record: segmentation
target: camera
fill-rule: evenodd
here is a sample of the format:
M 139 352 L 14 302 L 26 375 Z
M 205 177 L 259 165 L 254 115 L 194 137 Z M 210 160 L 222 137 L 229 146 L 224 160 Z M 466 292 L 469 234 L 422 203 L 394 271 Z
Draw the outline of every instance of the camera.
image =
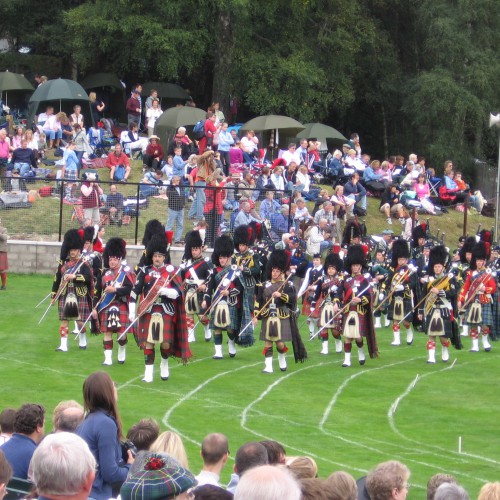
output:
M 122 455 L 122 459 L 126 462 L 128 461 L 128 451 L 129 449 L 132 453 L 133 457 L 137 457 L 136 456 L 138 452 L 137 448 L 133 442 L 129 440 L 127 440 L 121 442 Z

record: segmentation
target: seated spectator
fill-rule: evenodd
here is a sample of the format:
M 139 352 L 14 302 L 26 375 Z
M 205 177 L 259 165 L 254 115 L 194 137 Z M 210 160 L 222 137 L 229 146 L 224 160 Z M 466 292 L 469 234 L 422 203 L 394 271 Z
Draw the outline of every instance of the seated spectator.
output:
M 163 185 L 162 176 L 163 175 L 161 170 L 154 170 L 156 171 L 146 172 L 141 182 L 140 187 L 140 193 L 142 197 L 157 196 L 160 194 L 160 189 Z
M 418 177 L 419 173 L 415 166 L 413 162 L 409 160 L 406 164 L 405 170 L 403 171 L 401 175 L 396 178 L 403 187 L 407 188 L 411 188 L 414 184 Z
M 274 198 L 274 191 L 267 191 L 265 199 L 261 202 L 260 209 L 260 214 L 262 219 L 271 220 L 271 215 L 275 213 L 279 213 L 280 209 L 280 205 Z
M 354 200 L 355 202 L 354 206 L 351 206 L 354 212 L 354 208 L 357 207 L 358 215 L 365 215 L 367 210 L 367 203 L 366 190 L 359 181 L 360 176 L 358 172 L 355 172 L 351 177 L 350 181 L 347 182 L 344 186 L 344 192 L 346 197 Z M 352 211 L 349 215 L 353 215 Z
M 82 130 L 84 127 L 84 117 L 81 113 L 81 107 L 80 105 L 76 105 L 72 108 L 74 112 L 70 115 L 70 122 L 74 129 L 76 125 L 79 125 Z
M 355 479 L 349 474 L 343 471 L 338 471 L 333 473 L 325 480 L 329 491 L 329 500 L 358 500 L 358 488 Z
M 271 174 L 268 166 L 262 168 L 260 175 L 256 179 L 255 187 L 260 190 L 257 194 L 257 196 L 253 196 L 254 199 L 257 200 L 257 198 L 262 199 L 266 191 L 272 189 L 276 189 L 271 179 Z
M 243 159 L 245 164 L 249 165 L 257 160 L 258 148 L 259 141 L 255 134 L 253 130 L 248 130 L 245 135 L 241 140 L 240 146 L 243 154 Z
M 333 243 L 332 239 L 331 230 L 328 226 L 327 220 L 324 218 L 320 218 L 318 224 L 311 227 L 308 231 L 309 231 L 307 241 L 307 254 L 312 255 L 320 254 L 329 249 L 333 247 Z
M 297 230 L 301 224 L 306 223 L 313 220 L 313 218 L 310 214 L 306 205 L 305 198 L 299 197 L 296 201 L 297 208 L 295 213 L 294 220 Z
M 238 186 L 239 190 L 239 194 L 243 197 L 247 199 L 252 199 L 254 194 L 253 188 L 255 187 L 255 181 L 252 174 L 249 170 L 244 170 L 241 176 L 241 180 Z
M 10 179 L 8 178 L 4 180 L 4 186 L 6 191 L 13 193 L 27 192 L 26 182 L 20 175 L 20 171 L 18 167 L 14 167 L 11 173 L 12 175 Z
M 21 177 L 25 177 L 30 170 L 32 168 L 36 169 L 38 165 L 36 160 L 34 151 L 28 147 L 28 142 L 24 137 L 21 141 L 21 146 L 13 151 L 11 159 L 11 163 L 13 164 L 13 167 L 18 169 Z
M 180 155 L 185 162 L 189 157 L 191 153 L 189 143 L 184 142 L 184 139 L 186 136 L 178 132 L 170 142 L 167 149 L 167 154 L 173 156 L 175 155 L 175 149 L 180 147 L 181 151 Z
M 300 485 L 290 472 L 283 468 L 268 465 L 264 465 L 253 468 L 245 473 L 239 482 L 234 494 L 234 499 L 237 500 L 257 499 L 262 500 L 274 500 L 278 499 L 297 500 L 301 500 L 302 497 Z
M 334 208 L 334 212 L 338 219 L 343 218 L 347 213 L 351 214 L 354 204 L 356 203 L 354 199 L 349 198 L 344 195 L 344 186 L 340 185 L 337 185 L 334 190 L 334 193 L 331 198 Z
M 400 202 L 398 185 L 392 184 L 382 193 L 379 211 L 385 214 L 388 224 L 392 224 L 392 217 L 402 217 L 402 210 L 403 206 Z
M 479 493 L 478 500 L 496 500 L 500 499 L 500 482 L 496 482 L 486 483 L 481 489 Z
M 473 195 L 469 193 L 469 201 L 470 205 L 474 207 L 477 211 L 481 213 L 483 208 L 486 203 L 482 194 L 480 191 L 475 191 Z M 458 188 L 462 191 L 469 191 L 470 187 L 462 178 L 462 173 L 457 170 L 454 175 L 453 179 L 457 185 Z
M 13 473 L 12 468 L 6 459 L 3 453 L 0 450 L 0 499 L 3 499 L 7 492 L 7 486 L 12 477 Z
M 144 154 L 143 159 L 144 168 L 147 168 L 152 170 L 156 170 L 161 168 L 161 164 L 163 160 L 164 156 L 164 151 L 162 146 L 159 141 L 161 139 L 155 135 L 151 135 L 149 138 L 149 143 Z
M 226 182 L 225 187 L 226 187 L 225 191 L 226 195 L 224 202 L 224 210 L 235 210 L 239 208 L 239 202 L 236 200 L 235 195 L 236 190 L 240 182 L 240 174 L 233 172 L 230 179 Z
M 271 231 L 275 234 L 277 238 L 281 238 L 283 234 L 288 232 L 290 224 L 289 211 L 289 207 L 286 203 L 280 207 L 280 212 L 278 213 L 271 214 L 270 220 L 271 224 Z
M 325 201 L 330 201 L 330 196 L 327 190 L 325 189 L 321 189 L 319 193 L 318 198 L 315 202 L 314 208 L 313 209 L 312 214 L 314 217 L 318 210 L 322 209 Z
M 127 155 L 123 152 L 121 144 L 117 143 L 115 147 L 113 152 L 109 154 L 106 160 L 106 165 L 110 170 L 110 180 L 114 181 L 123 182 L 127 182 L 131 171 L 130 161 Z
M 286 465 L 286 452 L 283 446 L 279 442 L 272 440 L 264 440 L 259 442 L 266 448 L 268 455 L 268 461 L 269 465 L 276 465 L 280 464 L 282 465 Z
M 255 442 L 247 442 L 240 447 L 237 452 L 235 458 L 235 462 L 233 468 L 234 472 L 231 476 L 230 482 L 227 487 L 227 491 L 234 493 L 237 486 L 244 474 L 251 469 L 259 466 L 268 464 L 268 455 L 265 447 L 261 443 Z M 261 498 L 257 496 L 256 498 Z
M 30 474 L 40 498 L 55 500 L 61 499 L 72 500 L 84 500 L 89 498 L 95 476 L 96 461 L 87 444 L 83 439 L 72 433 L 61 432 L 47 436 L 35 451 L 30 467 Z
M 180 176 L 173 176 L 170 184 L 167 189 L 168 203 L 168 220 L 165 229 L 168 231 L 172 231 L 175 227 L 174 242 L 178 244 L 182 243 L 182 238 L 184 227 L 184 208 L 186 199 L 183 190 L 180 186 Z
M 319 150 L 321 143 L 314 138 L 310 138 L 308 141 L 308 149 L 306 157 L 306 165 L 310 172 L 311 171 L 319 172 L 323 165 L 321 161 L 321 156 L 320 158 Z
M 235 139 L 235 143 L 230 146 L 229 155 L 230 163 L 230 167 L 235 166 L 239 166 L 243 164 L 244 163 L 244 159 L 243 154 L 241 147 L 241 143 L 239 139 Z
M 156 420 L 149 418 L 142 419 L 130 428 L 127 433 L 127 440 L 131 441 L 134 444 L 138 451 L 148 451 L 159 435 L 160 428 Z
M 316 463 L 314 459 L 310 457 L 306 456 L 298 456 L 296 457 L 287 457 L 286 464 L 288 468 L 294 475 L 298 480 L 305 479 L 310 479 L 318 477 L 318 468 Z
M 61 401 L 54 409 L 52 422 L 53 424 L 53 432 L 75 432 L 79 424 L 83 421 L 84 413 L 82 405 L 72 399 L 67 401 Z
M 14 431 L 14 424 L 16 412 L 15 408 L 5 408 L 0 414 L 0 446 L 6 442 L 11 438 Z
M 150 452 L 155 452 L 164 453 L 176 459 L 184 468 L 189 469 L 187 453 L 181 438 L 178 434 L 172 431 L 165 431 L 159 435 L 159 436 L 150 447 Z M 204 239 L 203 235 L 202 239 Z
M 288 166 L 291 162 L 295 162 L 298 166 L 301 162 L 301 158 L 300 155 L 297 151 L 297 147 L 295 143 L 290 143 L 287 150 L 282 154 L 281 158 L 285 161 L 285 165 Z
M 417 180 L 412 189 L 417 193 L 417 197 L 420 202 L 423 209 L 430 214 L 435 215 L 436 213 L 435 208 L 433 204 L 430 199 L 430 190 L 426 175 L 425 173 L 419 173 Z
M 377 160 L 373 160 L 366 168 L 363 174 L 363 180 L 366 188 L 373 193 L 380 195 L 388 185 L 383 179 L 383 173 L 376 173 L 380 166 L 380 162 Z
M 249 222 L 255 221 L 260 222 L 260 219 L 254 217 L 251 213 L 252 209 L 249 201 L 241 201 L 240 204 L 240 210 L 235 218 L 234 223 L 233 230 L 242 225 L 247 225 L 251 223 Z
M 221 473 L 225 466 L 229 455 L 228 441 L 227 437 L 222 434 L 214 433 L 206 436 L 202 442 L 201 451 L 201 456 L 203 460 L 203 467 L 201 471 L 196 477 L 198 486 L 209 484 L 216 486 L 220 486 L 219 482 Z
M 457 484 L 453 483 L 442 483 L 437 489 L 434 495 L 434 500 L 469 500 L 469 496 L 466 490 L 461 486 Z
M 393 182 L 392 177 L 392 171 L 390 167 L 390 163 L 387 161 L 383 161 L 380 166 L 380 171 L 375 173 L 381 173 L 382 175 L 382 182 L 384 182 L 385 186 L 389 186 Z
M 299 191 L 304 198 L 309 201 L 315 201 L 318 197 L 319 189 L 311 189 L 310 185 L 311 183 L 308 171 L 306 165 L 299 166 L 298 172 L 296 176 L 297 183 L 295 189 Z
M 61 120 L 67 118 L 65 113 L 60 112 L 56 115 L 51 114 L 47 116 L 47 120 L 45 122 L 43 126 L 43 131 L 49 139 L 49 149 L 51 149 L 55 146 L 56 148 L 59 147 L 60 141 L 62 137 L 62 133 Z
M 164 454 L 159 455 L 154 453 L 145 453 L 140 465 L 132 467 L 130 472 L 126 480 L 120 490 L 120 498 L 123 500 L 156 500 L 179 499 L 185 499 L 189 498 L 186 492 L 198 484 L 192 473 Z
M 350 149 L 344 161 L 344 166 L 350 169 L 352 174 L 354 170 L 358 172 L 363 173 L 365 166 L 357 155 L 356 151 L 354 149 Z M 343 174 L 346 174 L 345 170 Z
M 437 489 L 441 484 L 446 483 L 457 483 L 456 479 L 451 475 L 443 473 L 438 473 L 430 478 L 427 484 L 427 500 L 434 500 L 435 493 Z
M 70 140 L 73 140 L 74 131 L 72 126 L 67 116 L 65 114 L 65 116 L 61 118 L 61 129 L 62 133 L 61 142 L 64 147 Z
M 332 158 L 328 164 L 328 168 L 327 173 L 332 177 L 337 177 L 342 174 L 343 165 L 342 158 L 342 152 L 337 149 L 333 153 Z
M 404 499 L 408 495 L 410 471 L 405 465 L 397 461 L 389 461 L 378 464 L 367 476 L 366 481 L 366 488 L 371 500 L 383 500 Z
M 233 499 L 233 494 L 220 487 L 208 484 L 204 484 L 206 485 L 198 486 L 190 492 L 194 500 L 229 500 Z
M 103 212 L 109 214 L 110 224 L 116 224 L 120 227 L 122 223 L 122 219 L 124 212 L 124 198 L 122 194 L 118 192 L 117 186 L 113 183 L 110 187 L 110 193 L 107 195 L 105 205 Z
M 167 182 L 170 181 L 173 175 L 173 156 L 169 155 L 166 159 L 161 170 L 164 175 Z
M 329 226 L 334 224 L 335 215 L 332 202 L 328 200 L 323 203 L 323 207 L 320 211 L 319 209 L 314 216 L 314 222 L 318 225 L 320 218 L 326 218 Z
M 302 496 L 302 500 L 328 500 L 331 498 L 333 498 L 331 489 L 327 483 L 323 480 L 316 478 L 306 478 L 299 481 L 301 489 Z
M 23 479 L 28 479 L 28 469 L 33 454 L 37 446 L 44 437 L 45 425 L 45 411 L 43 407 L 37 404 L 24 404 L 16 413 L 14 424 L 14 432 L 11 438 L 5 443 L 0 448 L 13 469 L 13 473 L 15 477 Z
M 120 137 L 120 141 L 126 153 L 132 156 L 135 151 L 140 151 L 144 154 L 147 148 L 148 144 L 148 139 L 144 137 L 140 137 L 138 132 L 139 126 L 137 122 L 131 122 L 129 125 L 129 130 L 121 133 Z

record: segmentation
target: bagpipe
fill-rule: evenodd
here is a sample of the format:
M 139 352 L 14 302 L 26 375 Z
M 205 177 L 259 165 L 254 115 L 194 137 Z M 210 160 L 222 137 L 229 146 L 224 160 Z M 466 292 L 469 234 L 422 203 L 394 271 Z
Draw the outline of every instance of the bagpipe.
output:
M 178 275 L 182 268 L 182 264 L 180 265 L 174 274 L 170 274 L 174 268 L 172 265 L 168 265 L 165 269 L 166 273 L 162 273 L 162 275 L 156 278 L 155 282 L 144 299 L 140 302 L 137 314 L 135 318 L 117 339 L 118 341 L 121 340 L 138 320 L 151 306 L 155 302 L 159 296 L 162 288 L 167 287 L 177 275 Z
M 38 323 L 39 326 L 48 313 L 50 309 L 65 291 L 70 281 L 63 278 L 70 275 L 78 273 L 81 268 L 83 264 L 87 262 L 87 256 L 81 256 L 74 266 L 67 270 L 62 277 L 58 290 L 53 296 L 49 305 L 42 316 Z
M 480 290 L 481 286 L 485 284 L 490 278 L 494 278 L 496 275 L 496 271 L 492 270 L 492 269 L 488 267 L 483 271 L 485 271 L 484 275 L 478 277 L 472 282 L 470 287 L 468 291 L 463 304 L 459 311 L 459 314 L 463 314 L 466 310 L 469 305 L 474 301 L 477 295 L 481 293 Z
M 404 272 L 400 272 L 395 281 L 391 285 L 391 290 L 389 294 L 381 301 L 373 311 L 373 313 L 377 312 L 382 306 L 386 302 L 391 299 L 396 290 L 396 288 L 400 285 L 413 274 L 417 271 L 417 268 L 409 264 L 408 267 Z
M 368 284 L 358 295 L 354 295 L 355 291 L 353 288 L 353 294 L 351 298 L 347 304 L 346 304 L 335 313 L 318 331 L 311 335 L 309 340 L 312 340 L 318 335 L 332 323 L 342 314 L 349 310 L 349 309 L 354 303 L 354 299 L 362 297 L 373 285 L 373 283 L 371 280 L 371 275 L 367 274 L 368 275 L 363 275 L 365 279 L 369 280 Z

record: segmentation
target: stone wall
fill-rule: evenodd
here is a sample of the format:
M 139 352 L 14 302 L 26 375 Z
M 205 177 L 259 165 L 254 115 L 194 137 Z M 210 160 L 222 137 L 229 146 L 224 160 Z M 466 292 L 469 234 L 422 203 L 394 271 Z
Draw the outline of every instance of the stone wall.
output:
M 13 273 L 32 274 L 54 274 L 57 268 L 57 263 L 60 253 L 61 243 L 55 242 L 41 242 L 17 240 L 8 240 L 8 249 L 9 272 Z M 127 245 L 127 262 L 133 266 L 138 263 L 143 252 L 143 245 Z M 170 251 L 172 263 L 176 266 L 180 264 L 184 251 L 184 247 L 172 247 Z

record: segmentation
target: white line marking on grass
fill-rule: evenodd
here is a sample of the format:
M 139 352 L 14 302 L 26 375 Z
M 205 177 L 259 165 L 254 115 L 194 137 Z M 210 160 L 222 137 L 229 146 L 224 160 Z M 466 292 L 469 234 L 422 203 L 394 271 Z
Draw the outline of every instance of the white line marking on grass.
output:
M 459 457 L 465 456 L 497 465 L 500 465 L 500 462 L 490 458 L 478 455 L 466 453 L 459 453 L 453 450 L 449 450 L 438 446 L 426 443 L 423 443 L 419 441 L 408 437 L 398 430 L 394 420 L 394 414 L 399 404 L 414 388 L 418 380 L 420 380 L 425 377 L 429 376 L 452 369 L 455 367 L 457 359 L 455 359 L 451 365 L 439 370 L 426 373 L 419 377 L 418 375 L 401 395 L 397 397 L 389 409 L 387 415 L 389 422 L 391 428 L 395 434 L 404 439 L 420 446 L 427 446 L 452 455 L 459 455 Z M 458 460 L 464 463 L 469 463 L 469 461 L 458 458 Z M 483 482 L 488 481 L 479 478 L 474 478 Z
M 24 361 L 14 359 L 2 356 L 0 356 L 0 359 L 19 364 L 28 366 L 35 369 L 44 371 L 48 371 L 62 375 L 68 375 L 84 379 L 89 375 L 87 374 L 80 374 L 72 372 L 68 372 L 51 368 L 46 366 L 43 366 L 39 364 L 35 364 Z

